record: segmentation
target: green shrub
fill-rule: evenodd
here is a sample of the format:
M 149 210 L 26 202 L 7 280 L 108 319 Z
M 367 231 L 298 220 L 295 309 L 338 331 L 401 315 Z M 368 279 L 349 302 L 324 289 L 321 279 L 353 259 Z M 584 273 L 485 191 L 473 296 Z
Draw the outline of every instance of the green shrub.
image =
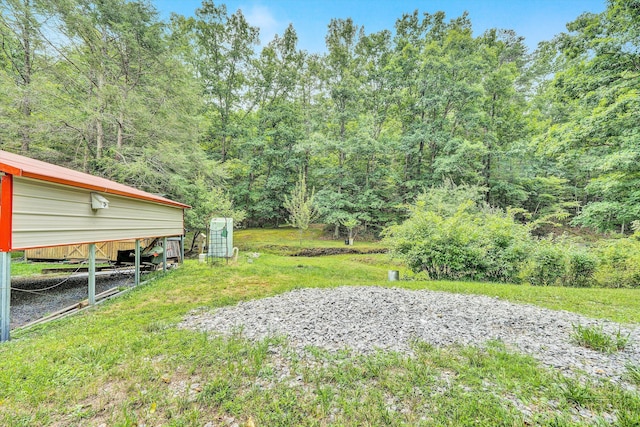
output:
M 408 267 L 414 272 L 426 272 L 432 279 L 511 281 L 517 280 L 521 265 L 526 259 L 532 240 L 527 227 L 515 221 L 512 213 L 486 207 L 474 202 L 474 196 L 462 202 L 454 209 L 450 206 L 443 206 L 442 198 L 424 194 L 411 209 L 410 218 L 400 225 L 389 227 L 386 231 L 386 241 L 393 255 L 405 261 Z M 451 199 L 457 202 L 461 199 L 460 193 Z
M 595 255 L 584 250 L 572 250 L 568 255 L 568 263 L 567 274 L 563 280 L 565 286 L 584 287 L 591 287 L 595 282 L 594 277 L 598 264 L 598 259 Z
M 579 247 L 568 240 L 547 238 L 537 240 L 530 236 L 530 228 L 514 220 L 514 212 L 490 208 L 481 201 L 479 188 L 472 187 L 456 187 L 451 185 L 433 189 L 419 197 L 415 204 L 409 208 L 410 216 L 404 223 L 387 228 L 383 234 L 392 255 L 404 261 L 413 272 L 423 274 L 432 279 L 504 281 L 511 282 L 527 282 L 535 286 L 608 287 L 640 287 L 640 230 L 630 238 L 601 242 L 590 248 Z
M 536 286 L 556 286 L 579 287 L 589 287 L 595 284 L 594 276 L 599 262 L 596 256 L 583 248 L 579 248 L 569 242 L 561 240 L 557 241 L 548 238 L 536 241 L 534 248 L 526 264 L 520 273 L 521 280 Z
M 549 239 L 538 240 L 526 265 L 522 271 L 520 277 L 532 285 L 539 286 L 561 285 L 565 282 L 563 280 L 567 273 L 567 257 L 568 247 L 560 243 L 556 243 Z
M 598 257 L 598 265 L 594 275 L 594 279 L 597 285 L 601 287 L 620 288 L 633 288 L 640 287 L 640 243 L 634 238 L 624 238 L 620 239 L 599 242 L 593 249 L 593 253 Z

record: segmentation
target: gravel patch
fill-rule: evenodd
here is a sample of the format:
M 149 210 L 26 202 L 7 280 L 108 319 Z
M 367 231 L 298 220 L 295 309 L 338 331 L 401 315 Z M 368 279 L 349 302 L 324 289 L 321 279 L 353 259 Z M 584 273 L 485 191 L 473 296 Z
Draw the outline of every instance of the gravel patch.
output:
M 640 327 L 591 318 L 564 311 L 557 311 L 524 304 L 517 304 L 485 296 L 456 294 L 436 291 L 373 287 L 341 287 L 330 289 L 306 289 L 296 290 L 274 297 L 249 301 L 207 312 L 194 312 L 188 315 L 180 325 L 185 328 L 230 334 L 241 330 L 244 337 L 258 340 L 273 335 L 287 335 L 291 347 L 303 353 L 306 346 L 315 346 L 331 351 L 347 348 L 359 353 L 369 353 L 379 349 L 411 353 L 411 341 L 418 339 L 440 347 L 455 344 L 483 346 L 488 340 L 499 340 L 508 347 L 533 356 L 545 365 L 558 369 L 567 374 L 578 374 L 581 370 L 596 377 L 620 381 L 627 363 L 640 363 Z M 614 334 L 619 331 L 629 337 L 629 345 L 623 350 L 610 355 L 584 348 L 573 343 L 571 337 L 573 324 L 587 326 L 601 326 L 606 333 Z
M 43 277 L 21 278 L 12 280 L 11 306 L 10 311 L 10 325 L 11 329 L 17 328 L 57 311 L 70 306 L 88 298 L 88 278 L 85 273 L 68 277 Z M 97 275 L 95 291 L 98 294 L 114 287 L 133 287 L 133 276 L 126 274 L 119 274 L 109 275 Z M 54 288 L 41 291 L 37 291 L 50 287 Z M 15 288 L 27 290 L 28 292 L 18 290 Z

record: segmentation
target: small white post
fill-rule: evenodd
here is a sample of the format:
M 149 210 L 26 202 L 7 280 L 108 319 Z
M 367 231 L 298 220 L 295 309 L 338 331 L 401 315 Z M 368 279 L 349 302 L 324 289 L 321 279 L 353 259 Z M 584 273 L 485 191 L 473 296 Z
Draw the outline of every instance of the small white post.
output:
M 95 305 L 95 291 L 96 269 L 96 246 L 94 242 L 89 245 L 89 257 L 88 280 L 88 299 L 89 305 Z
M 140 251 L 141 253 L 140 244 L 140 240 L 136 238 L 135 245 L 135 263 L 134 282 L 134 286 L 138 286 L 140 283 Z
M 167 268 L 167 244 L 168 242 L 167 237 L 164 237 L 163 240 L 163 249 L 162 258 L 163 268 L 163 272 L 166 272 Z
M 0 252 L 0 341 L 4 342 L 10 340 L 10 311 L 11 289 L 11 275 L 10 271 L 11 259 L 11 252 Z

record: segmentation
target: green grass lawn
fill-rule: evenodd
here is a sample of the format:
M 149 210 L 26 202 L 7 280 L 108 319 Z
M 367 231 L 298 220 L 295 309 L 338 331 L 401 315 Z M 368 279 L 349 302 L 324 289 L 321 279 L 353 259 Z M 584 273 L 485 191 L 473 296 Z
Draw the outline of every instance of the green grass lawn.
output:
M 65 269 L 70 268 L 79 269 L 88 267 L 88 263 L 77 264 L 65 263 L 54 263 L 38 262 L 26 261 L 28 262 L 20 261 L 12 261 L 11 266 L 11 277 L 28 277 L 41 275 L 43 269 Z M 47 276 L 58 275 L 68 275 L 72 273 L 69 271 L 63 271 L 59 272 L 51 272 L 47 273 Z M 96 266 L 99 267 L 107 266 L 110 264 L 104 263 L 97 263 Z
M 234 231 L 234 243 L 242 250 L 247 250 L 264 251 L 277 254 L 289 254 L 298 252 L 302 249 L 315 248 L 330 248 L 345 249 L 352 248 L 358 250 L 379 250 L 384 248 L 377 242 L 360 241 L 356 237 L 353 246 L 346 246 L 343 239 L 334 240 L 323 234 L 323 225 L 313 224 L 309 229 L 302 233 L 302 240 L 299 230 L 289 227 L 285 227 L 255 230 L 256 229 Z
M 307 258 L 263 253 L 251 262 L 243 251 L 237 264 L 211 266 L 190 261 L 179 269 L 158 277 L 121 297 L 74 316 L 26 330 L 13 332 L 11 341 L 0 346 L 0 425 L 13 426 L 141 426 L 178 426 L 227 425 L 235 423 L 242 426 L 451 425 L 515 426 L 530 425 L 595 425 L 615 414 L 619 426 L 640 424 L 640 399 L 637 393 L 602 382 L 578 382 L 539 366 L 532 358 L 507 351 L 499 342 L 482 349 L 467 347 L 436 348 L 417 342 L 414 357 L 389 352 L 360 357 L 344 352 L 332 355 L 317 349 L 309 359 L 302 359 L 286 349 L 286 339 L 277 337 L 253 344 L 239 335 L 228 339 L 176 327 L 191 309 L 225 306 L 241 300 L 266 297 L 298 288 L 355 285 L 388 286 L 387 269 L 403 269 L 381 254 L 355 254 Z M 488 283 L 399 281 L 394 286 L 486 295 L 625 322 L 640 322 L 640 293 L 636 290 L 546 288 Z M 244 230 L 236 233 L 238 245 L 256 250 L 293 231 L 281 230 Z M 330 244 L 316 236 L 304 244 Z M 292 237 L 283 239 L 282 246 L 291 246 Z
M 11 276 L 14 277 L 33 276 L 41 274 L 42 269 L 49 268 L 57 268 L 68 267 L 71 265 L 63 265 L 60 263 L 45 263 L 23 262 L 24 261 L 19 262 L 13 261 L 11 265 Z M 79 263 L 77 266 L 80 267 Z

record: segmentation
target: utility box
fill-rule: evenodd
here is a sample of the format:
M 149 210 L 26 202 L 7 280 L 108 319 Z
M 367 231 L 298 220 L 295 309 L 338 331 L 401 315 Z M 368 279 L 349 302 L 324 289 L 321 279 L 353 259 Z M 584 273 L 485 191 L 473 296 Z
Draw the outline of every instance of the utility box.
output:
M 209 258 L 231 258 L 233 253 L 233 218 L 213 218 L 210 222 L 209 230 L 207 256 Z

